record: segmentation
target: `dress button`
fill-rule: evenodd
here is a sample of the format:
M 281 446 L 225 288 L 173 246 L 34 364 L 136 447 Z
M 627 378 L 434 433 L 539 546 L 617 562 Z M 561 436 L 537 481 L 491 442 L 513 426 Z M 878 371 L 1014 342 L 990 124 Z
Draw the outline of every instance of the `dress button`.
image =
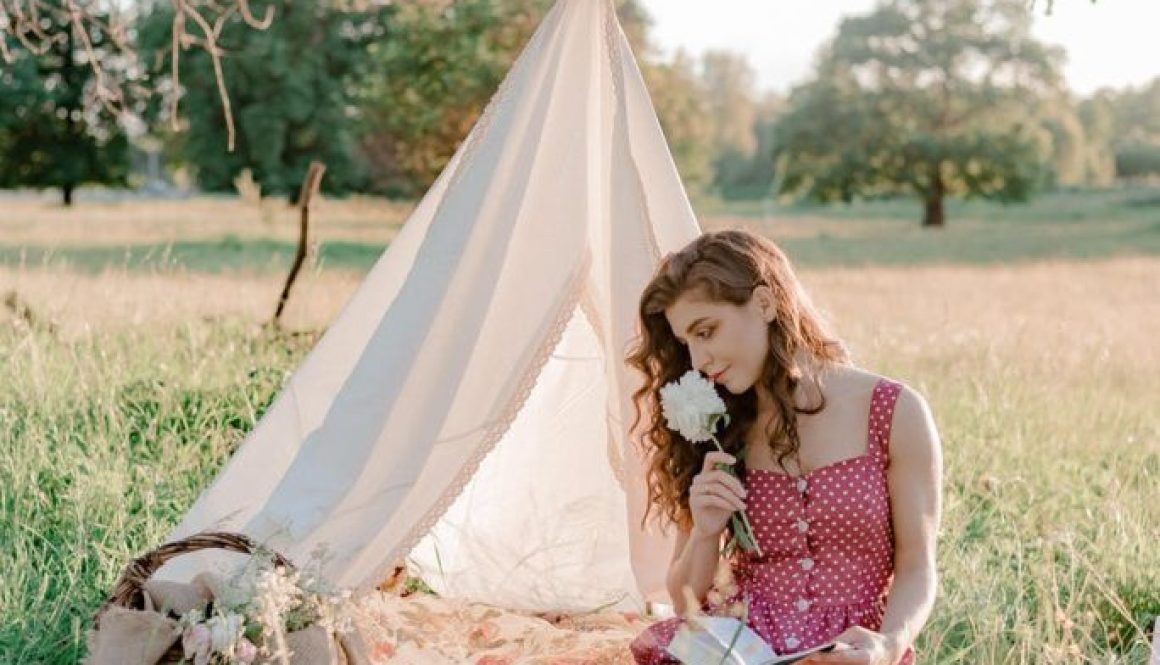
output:
M 796 601 L 796 607 L 801 613 L 807 610 L 809 606 L 809 601 L 803 598 Z
M 797 482 L 797 489 L 801 492 L 805 492 L 807 485 L 807 481 L 803 478 L 799 478 Z
M 787 647 L 792 648 L 796 648 L 800 644 L 800 640 L 793 636 L 791 636 L 786 638 L 785 642 Z
M 814 566 L 814 562 L 812 558 L 805 558 L 800 561 L 800 564 L 803 570 L 811 570 Z
M 799 519 L 796 525 L 798 531 L 803 533 L 807 531 L 808 527 L 808 522 Z

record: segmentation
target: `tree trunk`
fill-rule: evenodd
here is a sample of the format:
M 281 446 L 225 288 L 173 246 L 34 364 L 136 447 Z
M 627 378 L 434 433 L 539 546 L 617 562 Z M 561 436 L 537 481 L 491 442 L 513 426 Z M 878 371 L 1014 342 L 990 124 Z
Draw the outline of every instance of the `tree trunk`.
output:
M 940 176 L 936 175 L 932 184 L 931 188 L 926 194 L 924 204 L 924 215 L 922 224 L 923 228 L 943 228 L 945 225 L 945 215 L 943 202 L 945 193 L 945 188 Z
M 73 202 L 73 198 L 74 186 L 70 184 L 62 186 L 62 201 L 64 206 L 72 206 Z
M 941 196 L 930 196 L 926 199 L 924 209 L 923 227 L 940 228 L 944 227 L 945 223 L 945 218 L 943 202 L 943 197 Z

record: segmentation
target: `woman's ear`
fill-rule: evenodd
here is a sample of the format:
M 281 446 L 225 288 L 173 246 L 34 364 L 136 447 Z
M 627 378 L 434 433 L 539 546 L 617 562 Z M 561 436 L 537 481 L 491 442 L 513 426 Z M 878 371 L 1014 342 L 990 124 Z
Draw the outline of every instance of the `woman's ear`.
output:
M 755 287 L 751 297 L 756 305 L 759 312 L 766 323 L 771 323 L 776 317 L 776 305 L 772 290 L 766 285 L 762 284 Z

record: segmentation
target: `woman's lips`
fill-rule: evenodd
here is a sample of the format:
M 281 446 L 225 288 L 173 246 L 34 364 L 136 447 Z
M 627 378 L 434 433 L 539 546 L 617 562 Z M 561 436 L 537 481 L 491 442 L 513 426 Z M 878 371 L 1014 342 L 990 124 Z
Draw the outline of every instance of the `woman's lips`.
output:
M 711 376 L 712 380 L 716 383 L 720 383 L 721 377 L 727 372 L 728 368 L 720 372 Z

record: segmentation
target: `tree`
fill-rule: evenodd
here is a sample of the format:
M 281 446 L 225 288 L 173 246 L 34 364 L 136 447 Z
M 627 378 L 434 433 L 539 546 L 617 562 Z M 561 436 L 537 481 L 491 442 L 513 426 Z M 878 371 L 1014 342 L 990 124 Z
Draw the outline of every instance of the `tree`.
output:
M 617 0 L 618 15 L 639 66 L 664 135 L 686 190 L 694 196 L 708 191 L 712 188 L 714 179 L 712 146 L 714 127 L 708 95 L 698 69 L 698 61 L 682 49 L 678 49 L 670 60 L 665 60 L 648 36 L 653 20 L 638 0 Z
M 374 169 L 374 188 L 394 195 L 415 196 L 430 185 L 464 139 L 549 6 L 549 0 L 463 0 L 448 6 L 428 3 L 403 4 L 392 17 L 390 36 L 369 45 L 367 72 L 359 91 L 364 136 L 361 143 Z
M 1160 77 L 1156 77 L 1149 84 L 1138 87 L 1130 87 L 1110 96 L 1110 102 L 1114 125 L 1114 135 L 1111 143 L 1114 154 L 1116 174 L 1118 178 L 1146 178 L 1160 175 L 1160 86 Z
M 337 2 L 302 3 L 289 0 L 251 2 L 253 12 L 261 17 L 273 8 L 268 28 L 256 31 L 238 11 L 223 18 L 217 43 L 221 50 L 220 65 L 229 105 L 236 122 L 236 149 L 228 152 L 228 128 L 213 57 L 204 49 L 183 55 L 180 62 L 181 130 L 175 137 L 179 155 L 193 166 L 199 186 L 212 191 L 232 190 L 235 176 L 248 167 L 264 192 L 287 194 L 292 201 L 312 160 L 322 161 L 327 167 L 326 191 L 343 192 L 363 187 L 367 176 L 359 153 L 354 118 L 354 82 L 360 74 L 369 42 L 385 38 L 390 7 L 373 7 L 363 11 L 347 11 Z M 161 79 L 170 78 L 173 8 L 167 3 L 157 3 L 142 21 L 140 50 L 144 61 L 153 64 L 151 76 Z M 169 105 L 155 105 L 154 120 L 167 120 Z
M 128 143 L 124 134 L 93 95 L 96 83 L 93 70 L 84 62 L 88 57 L 85 47 L 77 42 L 76 33 L 65 26 L 54 25 L 57 37 L 38 46 L 44 53 L 34 53 L 24 41 L 14 41 L 6 47 L 7 62 L 0 72 L 0 171 L 0 187 L 60 188 L 64 205 L 72 205 L 74 190 L 84 183 L 124 185 L 129 169 Z M 89 36 L 93 52 L 100 56 L 106 37 L 95 29 Z M 44 21 L 61 21 L 60 15 L 46 14 Z
M 683 50 L 678 50 L 670 62 L 645 61 L 642 67 L 644 77 L 663 131 L 686 190 L 695 195 L 708 191 L 712 186 L 714 178 L 712 141 L 713 137 L 713 121 L 703 84 L 696 69 L 696 61 Z
M 710 50 L 702 55 L 702 79 L 714 121 L 713 149 L 719 154 L 734 153 L 750 157 L 756 148 L 756 138 L 753 131 L 756 118 L 754 98 L 755 73 L 743 55 L 726 51 Z
M 755 92 L 755 73 L 743 54 L 710 50 L 702 56 L 700 93 L 708 106 L 712 129 L 710 142 L 713 176 L 713 191 L 725 199 L 760 198 L 768 196 L 774 179 L 773 159 L 776 121 L 783 108 L 783 101 L 778 95 L 768 94 L 759 99 Z
M 1078 118 L 1083 126 L 1088 148 L 1085 157 L 1085 179 L 1088 184 L 1099 186 L 1110 185 L 1116 178 L 1115 156 L 1113 150 L 1115 127 L 1114 109 L 1106 94 L 1097 94 L 1080 102 L 1076 110 Z
M 757 147 L 757 138 L 754 131 L 758 112 L 754 100 L 754 72 L 744 56 L 727 51 L 711 50 L 704 53 L 701 60 L 701 74 L 705 98 L 709 107 L 713 127 L 711 149 L 713 157 L 714 189 L 719 193 L 727 193 L 737 181 L 743 178 L 748 172 Z
M 414 196 L 429 187 L 476 121 L 554 0 L 461 0 L 454 3 L 402 3 L 393 19 L 391 38 L 369 46 L 369 69 L 359 96 L 364 122 L 363 148 L 374 168 L 374 188 L 393 195 Z M 686 63 L 652 65 L 653 49 L 647 38 L 651 20 L 639 0 L 616 0 L 616 6 L 621 25 L 635 54 L 641 61 L 661 122 L 674 145 L 681 173 L 701 179 L 702 168 L 689 146 L 691 108 L 687 91 L 679 86 L 687 77 Z
M 784 112 L 785 100 L 777 93 L 767 93 L 755 102 L 756 114 L 753 126 L 753 131 L 756 141 L 756 147 L 750 160 L 737 168 L 726 178 L 718 176 L 721 183 L 721 193 L 725 198 L 744 199 L 763 199 L 771 196 L 775 177 L 776 132 L 780 116 Z
M 777 127 L 779 192 L 832 200 L 914 193 L 924 201 L 923 226 L 940 227 L 945 224 L 944 201 L 947 196 L 983 197 L 1003 201 L 1024 201 L 1044 177 L 1047 146 L 1040 118 L 1042 106 L 1059 102 L 1063 87 L 1059 71 L 1061 52 L 1038 42 L 1029 36 L 1031 17 L 1023 0 L 892 0 L 869 15 L 845 19 L 820 60 L 818 78 L 792 92 L 787 113 Z
M 1081 186 L 1092 182 L 1089 166 L 1092 149 L 1090 145 L 1086 130 L 1078 114 L 1076 106 L 1070 99 L 1061 98 L 1060 103 L 1046 106 L 1043 110 L 1041 125 L 1045 142 L 1048 145 L 1045 182 L 1051 186 Z

